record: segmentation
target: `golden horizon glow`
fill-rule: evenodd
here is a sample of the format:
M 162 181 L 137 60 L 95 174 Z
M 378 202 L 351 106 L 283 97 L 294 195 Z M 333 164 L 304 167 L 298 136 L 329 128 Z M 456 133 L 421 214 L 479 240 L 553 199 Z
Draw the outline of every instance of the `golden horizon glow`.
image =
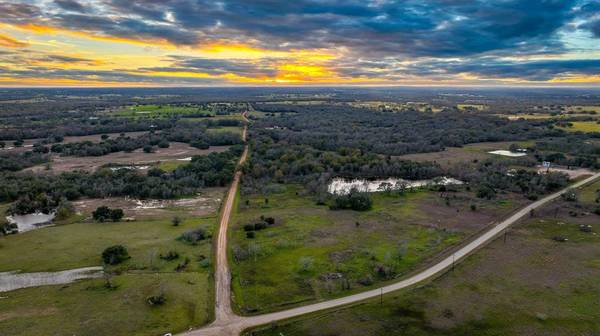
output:
M 501 78 L 485 78 L 470 72 L 457 73 L 442 79 L 405 75 L 399 79 L 387 78 L 384 70 L 373 68 L 368 76 L 362 75 L 352 76 L 342 73 L 336 67 L 336 62 L 352 52 L 348 48 L 312 49 L 270 49 L 249 43 L 231 42 L 221 39 L 195 45 L 179 46 L 164 39 L 150 39 L 135 37 L 126 38 L 85 31 L 79 31 L 43 24 L 14 24 L 0 23 L 0 48 L 18 51 L 26 49 L 20 56 L 21 62 L 11 62 L 10 57 L 0 58 L 0 64 L 5 70 L 0 76 L 0 86 L 166 86 L 177 85 L 176 79 L 182 80 L 183 86 L 209 85 L 213 82 L 228 85 L 240 84 L 271 85 L 285 84 L 290 85 L 323 84 L 379 85 L 416 84 L 422 85 L 494 83 L 500 85 L 539 84 L 540 82 L 511 77 Z M 226 69 L 217 73 L 201 69 L 179 67 L 178 58 L 195 58 L 227 61 L 257 68 L 249 74 Z M 600 84 L 600 75 L 569 75 L 555 77 L 541 83 L 570 84 Z M 47 69 L 51 76 L 36 75 L 35 69 Z M 402 67 L 413 65 L 415 61 L 407 60 L 397 64 Z M 558 59 L 555 55 L 539 56 L 538 59 Z M 525 57 L 515 56 L 514 59 L 537 59 L 529 56 Z M 109 79 L 113 73 L 117 79 Z

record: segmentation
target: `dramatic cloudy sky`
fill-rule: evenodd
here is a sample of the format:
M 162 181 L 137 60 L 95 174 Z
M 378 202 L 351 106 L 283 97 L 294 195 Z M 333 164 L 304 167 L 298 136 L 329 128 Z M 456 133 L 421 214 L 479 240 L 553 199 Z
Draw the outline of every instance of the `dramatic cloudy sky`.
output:
M 0 86 L 145 85 L 165 86 L 182 85 L 333 85 L 337 84 L 394 85 L 600 85 L 600 0 L 220 0 L 21 0 L 17 1 L 0 1 Z

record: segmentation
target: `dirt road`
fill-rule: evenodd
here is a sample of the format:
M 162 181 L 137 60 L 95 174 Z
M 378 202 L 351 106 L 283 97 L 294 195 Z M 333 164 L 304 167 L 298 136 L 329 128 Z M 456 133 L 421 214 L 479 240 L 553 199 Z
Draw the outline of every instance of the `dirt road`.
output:
M 216 264 L 215 279 L 216 283 L 215 316 L 215 324 L 228 321 L 236 317 L 231 307 L 231 299 L 230 295 L 231 281 L 231 277 L 227 257 L 227 238 L 228 226 L 236 195 L 241 175 L 241 171 L 236 171 L 234 178 L 227 195 L 222 211 L 217 241 L 216 254 Z M 238 166 L 244 163 L 247 157 L 248 146 L 246 145 L 239 161 Z M 245 126 L 242 133 L 243 140 L 246 142 L 247 126 Z M 247 123 L 248 122 L 245 113 L 241 115 Z
M 376 289 L 336 299 L 308 305 L 279 312 L 249 317 L 243 317 L 235 315 L 231 307 L 230 292 L 231 277 L 227 261 L 227 229 L 230 216 L 233 206 L 241 172 L 238 171 L 231 186 L 222 214 L 217 244 L 216 287 L 216 317 L 214 322 L 207 326 L 181 334 L 188 336 L 237 336 L 245 329 L 318 311 L 338 307 L 372 298 L 401 289 L 409 287 L 441 273 L 463 259 L 468 255 L 491 241 L 510 226 L 529 214 L 531 210 L 538 208 L 557 198 L 569 188 L 577 188 L 589 183 L 600 177 L 600 172 L 560 191 L 545 197 L 521 209 L 508 218 L 485 232 L 447 257 L 428 268 L 410 277 L 393 284 Z M 240 160 L 240 164 L 245 161 L 247 154 L 247 146 Z

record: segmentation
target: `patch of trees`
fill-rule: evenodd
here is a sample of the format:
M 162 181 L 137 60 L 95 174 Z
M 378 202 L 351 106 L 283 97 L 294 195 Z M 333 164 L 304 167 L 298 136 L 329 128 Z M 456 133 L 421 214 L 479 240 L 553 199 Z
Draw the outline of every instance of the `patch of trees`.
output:
M 502 163 L 489 161 L 485 161 L 479 165 L 474 169 L 465 169 L 459 178 L 473 186 L 477 196 L 481 198 L 491 199 L 495 198 L 498 192 L 505 191 L 519 193 L 525 195 L 528 199 L 535 200 L 540 196 L 563 188 L 567 186 L 569 182 L 569 177 L 565 174 L 556 172 L 552 172 L 545 174 L 539 174 L 535 171 L 520 169 L 507 173 L 508 169 L 506 163 Z
M 116 265 L 121 263 L 125 261 L 130 258 L 128 251 L 126 247 L 122 245 L 116 245 L 106 248 L 102 253 L 102 259 L 105 264 L 110 265 Z
M 211 146 L 218 145 L 231 145 L 243 143 L 239 134 L 228 132 L 208 132 L 204 129 L 197 126 L 192 128 L 187 125 L 184 127 L 177 127 L 166 130 L 159 133 L 151 132 L 135 138 L 123 135 L 113 139 L 105 139 L 100 142 L 85 141 L 62 144 L 55 144 L 51 146 L 51 151 L 55 153 L 59 153 L 66 156 L 101 156 L 116 152 L 124 151 L 129 152 L 142 148 L 145 153 L 150 153 L 154 151 L 154 147 L 165 148 L 169 148 L 169 141 L 175 141 L 188 143 L 192 146 L 202 149 L 207 149 Z
M 538 161 L 547 161 L 559 165 L 580 167 L 598 169 L 600 168 L 600 138 L 595 134 L 585 134 L 570 134 L 564 137 L 556 137 L 537 141 L 531 150 L 534 151 L 534 155 Z
M 334 195 L 331 206 L 329 207 L 333 210 L 349 209 L 357 211 L 364 211 L 372 209 L 372 200 L 368 193 L 360 192 L 354 189 L 347 194 L 343 195 Z
M 55 200 L 65 199 L 74 200 L 81 197 L 100 198 L 126 196 L 144 199 L 169 199 L 193 195 L 201 188 L 207 187 L 226 186 L 231 180 L 234 173 L 237 159 L 243 150 L 243 146 L 234 146 L 225 152 L 193 157 L 191 163 L 178 167 L 174 172 L 149 175 L 140 175 L 135 171 L 124 169 L 113 171 L 109 169 L 100 169 L 95 172 L 76 171 L 63 173 L 56 175 L 42 175 L 25 172 L 18 173 L 6 172 L 0 173 L 0 202 L 9 202 L 23 199 L 22 203 L 26 203 L 28 199 L 33 199 L 39 194 L 44 194 Z
M 37 165 L 49 162 L 49 156 L 42 153 L 31 151 L 19 153 L 10 152 L 4 153 L 0 153 L 0 171 L 13 171 L 13 172 Z
M 204 240 L 210 237 L 207 231 L 204 227 L 198 227 L 198 228 L 184 232 L 177 239 L 177 240 L 193 245 L 197 245 L 199 242 Z
M 91 213 L 94 220 L 100 222 L 104 222 L 110 220 L 114 222 L 118 222 L 123 218 L 124 214 L 123 210 L 118 208 L 112 209 L 106 206 L 101 206 Z
M 252 154 L 243 168 L 243 192 L 263 191 L 271 183 L 303 183 L 310 191 L 315 192 L 322 189 L 332 177 L 363 178 L 373 178 L 393 176 L 410 180 L 435 178 L 444 174 L 438 164 L 427 162 L 423 163 L 397 159 L 393 157 L 364 152 L 362 150 L 345 147 L 332 151 L 322 151 L 307 145 L 290 144 L 286 139 L 279 138 L 277 134 L 259 130 L 253 132 L 250 144 Z

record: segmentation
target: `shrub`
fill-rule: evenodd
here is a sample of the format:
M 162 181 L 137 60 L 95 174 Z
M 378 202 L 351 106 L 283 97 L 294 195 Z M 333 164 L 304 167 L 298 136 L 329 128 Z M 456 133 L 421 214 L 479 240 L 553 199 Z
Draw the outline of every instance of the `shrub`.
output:
M 254 224 L 245 224 L 244 227 L 244 231 L 248 232 L 250 231 L 254 231 L 254 228 L 255 230 Z
M 122 209 L 111 209 L 106 206 L 101 206 L 96 209 L 92 214 L 93 219 L 100 222 L 103 222 L 109 219 L 113 221 L 113 222 L 117 222 L 121 220 L 124 215 L 124 213 Z
M 162 140 L 158 143 L 158 147 L 161 148 L 169 148 L 170 145 L 168 141 L 166 140 Z
M 179 256 L 178 252 L 170 250 L 167 254 L 163 255 L 161 254 L 160 253 L 159 258 L 164 260 L 171 261 L 176 259 L 180 257 Z
M 145 145 L 143 148 L 144 153 L 152 153 L 154 151 L 152 146 L 150 145 Z
M 561 195 L 564 200 L 568 202 L 577 202 L 579 198 L 577 193 L 576 190 L 572 189 L 569 189 L 566 191 Z
M 334 198 L 333 203 L 330 207 L 332 210 L 345 209 L 351 209 L 357 211 L 364 211 L 368 210 L 372 208 L 372 201 L 370 197 L 367 193 L 362 193 L 355 190 L 351 190 L 347 195 L 339 195 Z
M 313 266 L 313 258 L 311 257 L 301 257 L 299 260 L 299 271 L 302 272 L 309 271 Z
M 163 292 L 160 294 L 155 296 L 151 296 L 147 298 L 147 302 L 152 306 L 161 305 L 165 303 L 166 303 L 166 298 Z
M 264 222 L 259 222 L 254 224 L 254 230 L 258 231 L 267 228 L 267 224 Z
M 110 218 L 113 222 L 117 222 L 119 221 L 123 218 L 124 214 L 123 210 L 121 209 L 111 209 L 110 214 Z
M 251 239 L 255 238 L 255 231 L 250 231 L 246 232 L 246 238 Z
M 72 216 L 75 212 L 75 210 L 72 204 L 73 203 L 71 203 L 67 201 L 62 201 L 56 210 L 56 217 L 54 217 L 58 220 L 63 220 L 68 218 Z
M 181 218 L 177 216 L 174 216 L 171 221 L 173 226 L 179 226 L 182 222 Z
M 125 246 L 121 245 L 115 245 L 105 249 L 102 254 L 102 258 L 104 262 L 109 265 L 115 265 L 120 263 L 130 258 L 127 250 Z
M 264 221 L 269 225 L 273 225 L 275 223 L 275 219 L 272 217 L 267 217 L 263 219 L 265 220 Z
M 198 228 L 193 230 L 192 230 L 184 232 L 181 236 L 177 238 L 179 240 L 190 244 L 195 245 L 200 241 L 204 240 L 208 237 L 205 228 L 201 227 Z

